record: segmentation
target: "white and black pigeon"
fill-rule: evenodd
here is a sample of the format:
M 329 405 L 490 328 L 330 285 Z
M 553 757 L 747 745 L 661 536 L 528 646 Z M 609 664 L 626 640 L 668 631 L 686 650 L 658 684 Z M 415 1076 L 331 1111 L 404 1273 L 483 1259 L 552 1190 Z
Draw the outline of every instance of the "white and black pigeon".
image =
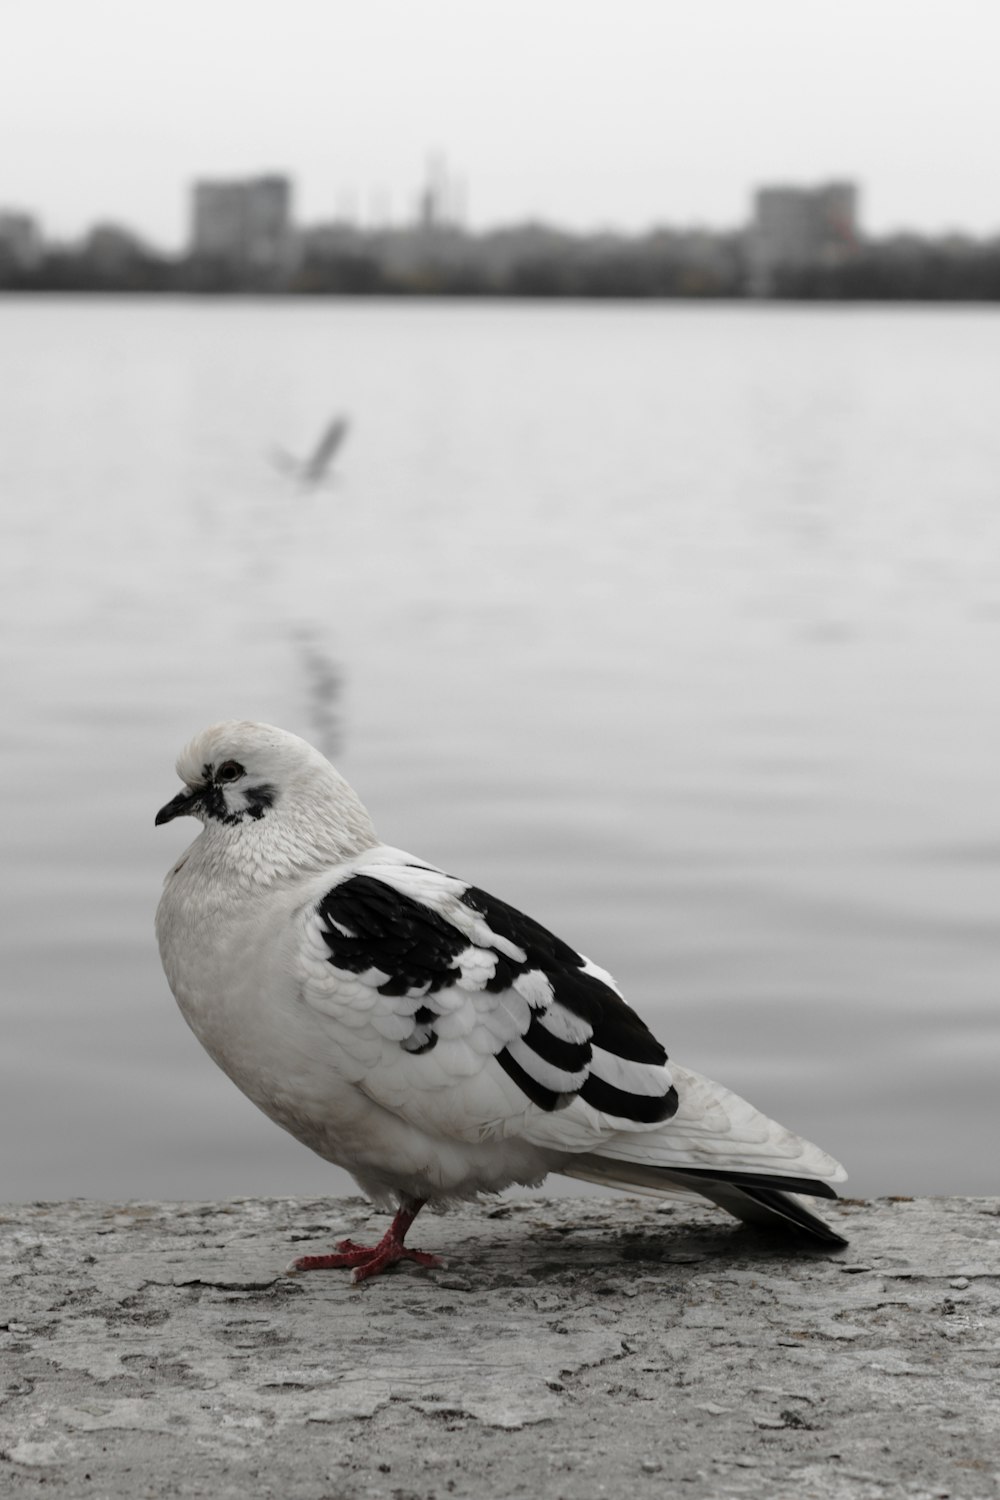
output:
M 165 974 L 185 1018 L 210 1055 L 260 1109 L 319 1155 L 347 1170 L 376 1204 L 396 1211 L 382 1242 L 366 1248 L 344 1240 L 335 1253 L 301 1257 L 293 1270 L 351 1266 L 359 1281 L 404 1258 L 435 1266 L 438 1258 L 407 1248 L 403 1238 L 421 1207 L 540 1182 L 551 1172 L 639 1191 L 700 1193 L 742 1219 L 799 1232 L 830 1247 L 845 1243 L 798 1195 L 832 1197 L 846 1173 L 828 1154 L 771 1120 L 724 1087 L 674 1063 L 605 972 L 532 919 L 478 888 L 378 840 L 369 815 L 350 786 L 321 754 L 302 739 L 269 725 L 233 720 L 196 735 L 176 763 L 184 788 L 156 814 L 157 825 L 191 814 L 205 826 L 167 876 L 155 923 Z

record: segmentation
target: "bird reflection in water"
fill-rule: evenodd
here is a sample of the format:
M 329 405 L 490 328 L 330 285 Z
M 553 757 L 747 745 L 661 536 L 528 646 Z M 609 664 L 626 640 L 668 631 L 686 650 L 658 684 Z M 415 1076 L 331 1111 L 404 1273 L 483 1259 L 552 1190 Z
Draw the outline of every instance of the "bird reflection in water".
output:
M 306 686 L 308 714 L 313 727 L 316 744 L 328 758 L 342 754 L 344 743 L 342 703 L 344 680 L 343 668 L 323 643 L 319 627 L 313 624 L 302 624 L 292 629 L 291 641 L 302 668 Z

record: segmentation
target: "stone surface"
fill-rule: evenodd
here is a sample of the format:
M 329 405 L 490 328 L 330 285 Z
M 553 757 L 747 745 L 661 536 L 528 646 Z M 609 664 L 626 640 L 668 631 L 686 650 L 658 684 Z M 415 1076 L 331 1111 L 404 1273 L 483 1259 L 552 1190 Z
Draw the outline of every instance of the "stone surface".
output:
M 419 1220 L 411 1236 L 418 1247 L 447 1253 L 448 1267 L 430 1272 L 408 1265 L 356 1289 L 343 1271 L 284 1275 L 287 1262 L 343 1236 L 380 1236 L 386 1222 L 360 1201 L 244 1201 L 222 1204 L 40 1204 L 0 1209 L 0 1495 L 281 1497 L 287 1500 L 435 1500 L 438 1496 L 591 1498 L 671 1493 L 693 1497 L 988 1498 L 1000 1494 L 1000 1199 L 889 1200 L 833 1206 L 828 1216 L 852 1238 L 846 1252 L 805 1252 L 736 1227 L 719 1212 L 624 1198 L 499 1203 Z

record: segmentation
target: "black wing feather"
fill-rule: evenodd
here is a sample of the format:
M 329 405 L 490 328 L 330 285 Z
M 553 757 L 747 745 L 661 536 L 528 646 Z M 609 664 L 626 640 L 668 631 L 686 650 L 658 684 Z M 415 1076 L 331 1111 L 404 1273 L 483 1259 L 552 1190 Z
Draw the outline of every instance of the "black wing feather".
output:
M 456 957 L 470 946 L 467 939 L 450 923 L 428 907 L 370 876 L 357 874 L 336 886 L 321 901 L 318 909 L 325 922 L 324 939 L 330 951 L 330 962 L 349 973 L 361 974 L 373 968 L 390 976 L 378 986 L 379 992 L 391 996 L 414 992 L 430 994 L 453 983 L 457 976 Z
M 587 1022 L 593 1028 L 595 1044 L 623 1059 L 661 1066 L 668 1060 L 666 1051 L 642 1020 L 613 989 L 596 976 L 584 971 L 584 959 L 571 947 L 531 918 L 478 888 L 469 887 L 462 898 L 466 905 L 485 918 L 491 929 L 510 939 L 526 952 L 527 961 L 519 970 L 542 969 L 552 984 L 556 1000 L 574 1015 Z
M 585 960 L 570 946 L 523 913 L 476 887 L 455 885 L 459 899 L 495 933 L 525 953 L 523 961 L 491 946 L 496 968 L 484 986 L 489 993 L 508 991 L 519 977 L 536 971 L 546 977 L 553 1002 L 533 1004 L 518 1061 L 504 1046 L 495 1060 L 534 1104 L 548 1111 L 565 1106 L 575 1093 L 598 1110 L 636 1123 L 655 1123 L 672 1117 L 678 1106 L 677 1093 L 665 1080 L 662 1091 L 635 1093 L 604 1080 L 593 1067 L 595 1047 L 628 1063 L 662 1067 L 667 1061 L 666 1051 L 641 1019 L 602 978 L 585 970 Z M 460 957 L 474 946 L 458 928 L 430 907 L 376 877 L 358 873 L 335 886 L 318 905 L 331 964 L 355 975 L 374 970 L 387 976 L 376 988 L 387 996 L 429 997 L 461 980 Z M 431 1050 L 437 1039 L 433 1005 L 415 1007 L 413 1034 L 400 1045 L 415 1055 Z M 559 1006 L 579 1023 L 570 1036 L 558 1036 L 545 1022 L 552 1006 Z M 536 1078 L 524 1060 L 524 1048 L 540 1063 Z M 553 1087 L 553 1072 L 566 1079 L 565 1086 Z

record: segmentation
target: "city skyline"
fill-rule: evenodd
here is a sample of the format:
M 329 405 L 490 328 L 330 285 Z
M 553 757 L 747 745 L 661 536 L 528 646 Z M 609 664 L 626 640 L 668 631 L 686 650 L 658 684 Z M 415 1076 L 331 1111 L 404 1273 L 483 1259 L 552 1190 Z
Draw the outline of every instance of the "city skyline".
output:
M 462 223 L 463 192 L 438 159 L 432 162 L 413 217 L 405 225 L 368 227 L 344 219 L 310 224 L 295 220 L 293 180 L 281 174 L 195 181 L 190 190 L 190 234 L 181 253 L 159 252 L 121 224 L 100 223 L 75 244 L 48 243 L 28 214 L 0 210 L 0 288 L 13 291 L 237 293 L 492 297 L 755 298 L 1000 301 L 1000 237 L 926 237 L 912 232 L 879 238 L 866 234 L 859 216 L 859 184 L 843 179 L 803 185 L 760 184 L 754 193 L 752 218 L 736 230 L 693 229 L 667 225 L 642 233 L 607 232 L 588 235 L 551 224 L 528 223 L 471 230 Z
M 96 220 L 122 221 L 154 245 L 176 252 L 188 240 L 187 193 L 196 177 L 242 177 L 291 167 L 298 186 L 298 220 L 317 224 L 349 209 L 361 220 L 411 221 L 429 150 L 442 152 L 467 184 L 466 221 L 473 230 L 536 218 L 582 232 L 608 227 L 633 234 L 663 223 L 724 229 L 747 221 L 753 183 L 809 183 L 841 176 L 866 183 L 865 224 L 874 236 L 905 228 L 931 235 L 958 229 L 980 237 L 1000 232 L 1000 194 L 988 155 L 1000 129 L 1000 94 L 991 75 L 1000 37 L 1000 10 L 975 0 L 844 0 L 831 17 L 793 0 L 708 0 L 694 11 L 668 0 L 550 0 L 542 7 L 517 0 L 466 7 L 453 0 L 378 0 L 357 9 L 333 0 L 287 0 L 280 10 L 259 0 L 215 0 L 210 8 L 176 0 L 169 28 L 152 33 L 144 13 L 111 0 L 40 0 L 38 5 L 7 10 L 0 73 L 0 203 L 36 214 L 51 239 L 76 239 Z
M 914 238 L 931 243 L 950 240 L 989 243 L 1000 241 L 1000 228 L 978 235 L 960 224 L 938 234 L 903 224 L 880 236 L 865 222 L 867 184 L 841 175 L 818 181 L 760 180 L 746 186 L 744 218 L 729 224 L 686 224 L 665 218 L 634 229 L 607 222 L 589 229 L 539 217 L 493 223 L 470 224 L 463 213 L 467 182 L 453 175 L 441 153 L 428 153 L 424 178 L 411 190 L 409 209 L 397 217 L 364 216 L 354 203 L 341 202 L 326 219 L 306 220 L 297 209 L 301 197 L 294 172 L 280 169 L 223 177 L 200 175 L 185 185 L 183 197 L 184 231 L 176 247 L 153 241 L 120 212 L 91 217 L 74 238 L 53 236 L 33 203 L 0 201 L 0 236 L 6 243 L 16 225 L 40 252 L 77 251 L 98 235 L 109 234 L 126 238 L 155 256 L 212 255 L 211 243 L 199 243 L 198 202 L 206 193 L 230 203 L 223 216 L 233 214 L 233 196 L 255 182 L 277 187 L 283 204 L 278 211 L 287 232 L 303 244 L 328 230 L 347 229 L 365 237 L 386 233 L 403 234 L 433 225 L 459 231 L 473 240 L 536 228 L 572 239 L 640 240 L 659 233 L 715 237 L 740 236 L 753 233 L 762 200 L 774 196 L 805 200 L 829 190 L 849 193 L 851 233 L 858 244 Z

